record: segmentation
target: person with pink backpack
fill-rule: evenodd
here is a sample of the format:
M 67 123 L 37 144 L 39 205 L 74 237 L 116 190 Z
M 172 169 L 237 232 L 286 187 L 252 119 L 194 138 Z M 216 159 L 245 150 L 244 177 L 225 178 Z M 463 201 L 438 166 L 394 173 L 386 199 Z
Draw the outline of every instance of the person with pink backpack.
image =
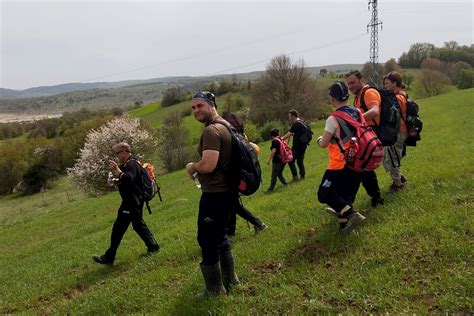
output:
M 317 139 L 317 144 L 322 148 L 328 148 L 329 158 L 329 163 L 325 172 L 318 190 L 318 200 L 322 203 L 329 205 L 328 212 L 338 217 L 340 225 L 339 230 L 341 234 L 347 234 L 364 221 L 365 217 L 358 212 L 352 207 L 361 181 L 361 172 L 354 170 L 354 165 L 350 166 L 347 153 L 355 153 L 359 148 L 351 148 L 351 143 L 358 142 L 356 131 L 353 127 L 338 120 L 338 111 L 365 126 L 365 120 L 359 110 L 346 104 L 349 97 L 348 89 L 345 83 L 341 81 L 337 81 L 329 87 L 329 94 L 332 104 L 336 107 L 336 111 L 329 116 L 326 123 L 323 135 Z M 383 159 L 383 148 L 380 144 L 380 149 Z M 351 159 L 355 159 L 355 155 L 351 155 Z M 346 124 L 345 128 L 341 127 Z
M 270 164 L 272 161 L 272 172 L 270 185 L 266 192 L 272 192 L 275 188 L 277 177 L 285 187 L 289 186 L 287 182 L 283 175 L 283 171 L 287 163 L 293 160 L 292 152 L 290 148 L 286 142 L 279 136 L 279 129 L 273 128 L 270 132 L 272 139 L 270 150 L 271 150 L 269 158 L 266 164 Z

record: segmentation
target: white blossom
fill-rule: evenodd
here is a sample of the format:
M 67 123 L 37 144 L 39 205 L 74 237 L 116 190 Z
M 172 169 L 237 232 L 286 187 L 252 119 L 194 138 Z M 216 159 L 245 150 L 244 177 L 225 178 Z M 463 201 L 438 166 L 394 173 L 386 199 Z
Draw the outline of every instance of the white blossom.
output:
M 93 130 L 87 135 L 85 145 L 80 151 L 79 159 L 76 160 L 76 164 L 71 168 L 68 169 L 68 176 L 75 185 L 87 193 L 93 195 L 99 195 L 111 190 L 106 184 L 109 167 L 109 160 L 115 160 L 116 156 L 112 146 L 120 142 L 126 142 L 132 147 L 132 154 L 140 159 L 144 159 L 155 148 L 156 143 L 153 137 L 149 132 L 142 128 L 139 119 L 125 116 L 108 122 L 97 130 Z

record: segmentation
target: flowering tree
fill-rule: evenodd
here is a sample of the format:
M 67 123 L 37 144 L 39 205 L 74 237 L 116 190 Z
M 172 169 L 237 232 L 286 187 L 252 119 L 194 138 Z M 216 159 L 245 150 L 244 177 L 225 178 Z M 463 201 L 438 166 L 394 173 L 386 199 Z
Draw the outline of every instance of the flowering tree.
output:
M 140 159 L 144 158 L 152 152 L 156 144 L 152 135 L 141 126 L 140 120 L 136 118 L 124 117 L 120 117 L 109 122 L 102 126 L 97 130 L 92 130 L 87 136 L 84 148 L 80 150 L 79 158 L 74 166 L 68 169 L 68 176 L 76 186 L 92 195 L 99 195 L 111 190 L 106 184 L 109 169 L 109 160 L 113 160 L 116 158 L 112 146 L 120 142 L 126 142 L 131 146 L 133 155 Z

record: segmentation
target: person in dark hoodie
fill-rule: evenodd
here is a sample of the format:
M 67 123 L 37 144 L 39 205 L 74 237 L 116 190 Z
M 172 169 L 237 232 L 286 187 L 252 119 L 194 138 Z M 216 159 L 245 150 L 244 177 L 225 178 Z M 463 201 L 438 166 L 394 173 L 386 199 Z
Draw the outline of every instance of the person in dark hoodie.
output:
M 116 144 L 112 147 L 120 164 L 111 160 L 110 165 L 111 171 L 115 177 L 110 184 L 118 186 L 119 191 L 122 201 L 118 211 L 117 217 L 112 230 L 110 246 L 104 255 L 93 255 L 91 259 L 100 264 L 112 265 L 115 259 L 116 253 L 122 239 L 130 224 L 146 245 L 148 250 L 148 254 L 158 252 L 160 248 L 142 217 L 144 201 L 141 197 L 142 178 L 139 171 L 141 167 L 136 159 L 131 155 L 131 148 L 129 144 L 123 142 Z
M 317 140 L 317 144 L 323 148 L 328 148 L 329 158 L 329 163 L 323 176 L 318 192 L 318 198 L 320 202 L 329 205 L 328 212 L 338 217 L 340 224 L 340 232 L 345 235 L 365 220 L 365 217 L 355 210 L 352 206 L 360 184 L 361 178 L 360 173 L 352 170 L 346 166 L 346 162 L 338 143 L 346 149 L 349 147 L 349 140 L 352 135 L 344 135 L 335 117 L 330 115 L 326 121 L 324 132 Z M 329 94 L 332 104 L 336 107 L 336 111 L 344 111 L 355 119 L 361 121 L 362 112 L 346 103 L 349 97 L 347 85 L 342 81 L 337 81 L 329 87 Z

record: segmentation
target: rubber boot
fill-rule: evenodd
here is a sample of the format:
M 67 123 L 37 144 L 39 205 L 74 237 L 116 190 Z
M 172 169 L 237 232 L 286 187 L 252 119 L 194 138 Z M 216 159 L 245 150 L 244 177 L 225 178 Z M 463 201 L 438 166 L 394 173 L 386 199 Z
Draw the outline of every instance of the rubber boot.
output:
M 207 266 L 201 264 L 201 270 L 204 278 L 205 284 L 205 288 L 201 296 L 205 298 L 211 296 L 215 296 L 221 294 L 225 294 L 226 292 L 222 282 L 222 276 L 220 264 L 218 261 L 215 265 Z
M 234 258 L 231 250 L 228 251 L 220 255 L 220 263 L 222 274 L 222 278 L 223 284 L 228 293 L 231 288 L 231 287 L 240 283 L 238 277 L 235 272 Z

